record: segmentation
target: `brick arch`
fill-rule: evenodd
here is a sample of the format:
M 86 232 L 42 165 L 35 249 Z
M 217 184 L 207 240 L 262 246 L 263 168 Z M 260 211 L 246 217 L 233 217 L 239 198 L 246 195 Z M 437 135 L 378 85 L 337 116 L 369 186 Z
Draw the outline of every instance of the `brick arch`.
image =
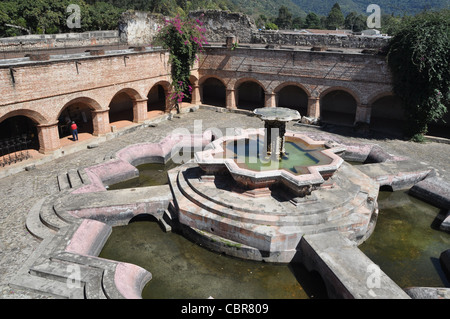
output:
M 357 104 L 357 105 L 361 104 L 361 100 L 358 94 L 355 93 L 354 90 L 351 89 L 346 87 L 340 86 L 332 86 L 334 87 L 330 87 L 319 93 L 319 98 L 321 99 L 327 95 L 328 94 L 334 91 L 343 91 L 351 95 L 355 100 Z
M 121 122 L 120 126 L 121 125 L 126 125 L 127 121 L 132 122 L 141 122 L 146 118 L 145 114 L 146 114 L 145 110 L 137 107 L 141 103 L 146 103 L 147 97 L 143 98 L 141 94 L 136 90 L 132 88 L 127 87 L 119 90 L 111 97 L 108 104 L 109 112 L 109 119 L 110 123 L 116 123 Z M 127 97 L 132 101 L 131 102 L 125 97 Z
M 189 81 L 190 81 L 192 85 L 198 85 L 199 79 L 199 77 L 193 74 L 191 74 L 190 77 Z
M 407 120 L 405 115 L 405 111 L 403 108 L 401 99 L 392 92 L 387 91 L 374 95 L 369 99 L 370 121 L 370 126 L 371 130 L 401 136 L 404 134 L 407 126 Z
M 357 120 L 357 116 L 358 106 L 361 105 L 360 100 L 358 95 L 348 88 L 339 86 L 337 87 L 331 87 L 321 92 L 319 96 L 320 98 L 320 117 L 322 122 L 335 124 L 347 126 L 353 126 Z M 345 99 L 342 100 L 337 97 L 335 97 L 332 101 L 328 101 L 327 96 L 334 92 L 344 92 L 350 96 L 354 100 L 350 103 Z
M 309 89 L 303 85 L 297 82 L 287 81 L 289 82 L 284 82 L 278 85 L 273 91 L 274 93 L 278 93 L 284 88 L 288 86 L 294 86 L 298 87 L 304 91 L 307 95 L 309 97 L 311 97 L 311 93 Z
M 169 92 L 171 88 L 171 83 L 169 81 L 165 80 L 160 80 L 153 84 L 147 92 L 147 93 L 157 85 L 161 85 L 167 93 L 168 92 Z
M 285 107 L 297 110 L 302 116 L 307 115 L 308 111 L 308 101 L 311 97 L 311 94 L 308 89 L 299 83 L 295 82 L 287 81 L 289 82 L 284 82 L 277 86 L 274 90 L 275 98 L 276 102 L 276 106 L 281 107 Z M 304 93 L 299 94 L 298 90 Z M 294 87 L 294 91 L 290 90 Z
M 54 119 L 54 121 L 57 121 L 63 111 L 69 106 L 73 104 L 80 103 L 87 105 L 91 110 L 92 111 L 101 111 L 102 109 L 101 105 L 95 100 L 91 98 L 87 97 L 80 97 L 73 99 L 64 104 L 64 105 L 59 111 L 57 115 Z
M 226 107 L 226 98 L 227 86 L 223 79 L 217 76 L 213 75 L 208 75 L 201 78 L 199 82 L 200 91 L 201 99 L 202 103 L 215 106 L 222 107 Z M 210 86 L 210 90 L 205 91 L 205 87 L 207 83 L 207 80 L 216 80 L 223 85 L 223 89 L 217 85 L 215 86 Z
M 136 90 L 132 88 L 123 88 L 118 91 L 114 93 L 114 94 L 109 100 L 111 104 L 111 102 L 118 94 L 125 93 L 134 101 L 141 100 L 143 99 L 142 95 Z
M 387 91 L 383 92 L 374 94 L 368 98 L 368 105 L 370 106 L 378 100 L 385 97 L 391 96 L 395 96 L 394 92 L 390 91 Z
M 227 89 L 227 83 L 226 85 L 225 80 L 218 76 L 214 75 L 205 75 L 199 79 L 199 85 L 203 85 L 206 80 L 213 78 L 219 80 Z
M 234 90 L 238 90 L 241 85 L 242 84 L 246 82 L 252 82 L 256 83 L 262 87 L 265 93 L 269 93 L 267 91 L 267 87 L 260 81 L 257 79 L 253 77 L 246 77 L 238 79 L 234 84 L 233 87 Z
M 171 85 L 169 81 L 165 80 L 161 80 L 153 84 L 148 91 L 146 96 L 147 100 L 147 112 L 155 111 L 159 111 L 166 112 L 168 107 L 168 96 L 171 89 Z M 159 86 L 163 88 L 164 94 L 163 98 L 159 96 L 159 92 L 153 92 Z
M 242 78 L 237 81 L 234 86 L 235 90 L 235 94 L 236 106 L 241 109 L 244 109 L 252 111 L 256 108 L 264 107 L 266 103 L 266 98 L 271 96 L 267 91 L 265 86 L 258 80 L 250 77 L 251 78 Z M 242 84 L 249 83 L 255 84 L 261 88 L 261 92 L 248 90 L 241 91 Z M 260 95 L 262 91 L 262 97 Z
M 38 125 L 49 124 L 50 122 L 40 113 L 36 111 L 27 109 L 17 109 L 19 110 L 15 110 L 11 111 L 0 117 L 0 123 L 9 118 L 16 116 L 24 116 L 31 119 L 34 123 Z

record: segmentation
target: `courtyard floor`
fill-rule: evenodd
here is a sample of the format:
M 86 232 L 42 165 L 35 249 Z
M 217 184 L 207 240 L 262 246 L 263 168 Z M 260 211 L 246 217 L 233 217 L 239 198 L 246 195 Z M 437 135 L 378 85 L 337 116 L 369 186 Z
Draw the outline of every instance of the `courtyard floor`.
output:
M 185 113 L 155 125 L 132 131 L 99 143 L 97 148 L 87 148 L 88 144 L 97 143 L 97 138 L 93 137 L 89 139 L 71 143 L 64 143 L 63 148 L 72 148 L 78 142 L 77 151 L 41 164 L 42 157 L 35 160 L 36 167 L 28 171 L 23 170 L 19 172 L 0 179 L 0 299 L 8 299 L 49 298 L 49 297 L 13 288 L 8 285 L 9 281 L 40 243 L 26 230 L 25 223 L 28 212 L 35 202 L 44 197 L 59 192 L 57 176 L 70 170 L 88 167 L 103 162 L 105 157 L 129 145 L 144 142 L 158 142 L 177 128 L 185 128 L 194 133 L 194 120 L 201 120 L 203 131 L 209 128 L 218 128 L 223 130 L 227 128 L 238 127 L 242 128 L 263 127 L 262 121 L 255 117 L 236 113 L 224 113 L 206 109 L 200 109 L 194 112 Z M 304 126 L 295 126 L 291 122 L 287 129 L 295 131 L 323 132 L 336 135 L 341 141 L 377 144 L 393 155 L 412 158 L 430 165 L 447 181 L 450 177 L 450 144 L 432 142 L 418 143 L 382 137 L 363 138 L 353 135 L 350 129 L 331 127 L 325 131 L 318 127 Z M 32 159 L 29 164 L 33 163 Z

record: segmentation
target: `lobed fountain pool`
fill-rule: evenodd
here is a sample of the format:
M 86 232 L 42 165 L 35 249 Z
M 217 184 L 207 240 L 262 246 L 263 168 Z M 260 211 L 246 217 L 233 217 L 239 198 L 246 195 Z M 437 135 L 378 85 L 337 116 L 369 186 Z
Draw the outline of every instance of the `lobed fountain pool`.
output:
M 223 146 L 224 152 L 214 154 L 214 158 L 230 158 L 234 160 L 240 168 L 256 171 L 278 170 L 281 169 L 287 170 L 293 174 L 297 175 L 309 173 L 307 166 L 323 165 L 327 165 L 331 163 L 332 159 L 326 156 L 321 152 L 325 149 L 323 146 L 309 145 L 300 139 L 291 137 L 286 137 L 284 154 L 280 158 L 267 155 L 265 136 L 257 135 L 253 135 L 246 139 L 238 140 L 228 140 L 223 142 Z
M 307 271 L 301 264 L 295 263 L 287 264 L 265 263 L 235 258 L 211 251 L 194 243 L 177 233 L 164 233 L 158 224 L 147 220 L 133 222 L 126 226 L 115 226 L 99 257 L 127 262 L 141 266 L 153 274 L 153 278 L 145 287 L 142 294 L 146 299 L 161 298 L 233 298 L 239 299 L 254 298 L 275 298 L 288 299 L 327 298 L 323 282 L 317 273 Z M 439 263 L 439 254 L 450 246 L 450 235 L 432 227 L 439 209 L 411 196 L 405 191 L 381 191 L 378 200 L 380 210 L 375 231 L 359 248 L 402 288 L 414 286 L 441 287 L 450 287 Z M 152 175 L 156 170 L 160 173 L 177 165 L 171 162 L 167 164 L 141 165 L 141 176 Z M 126 183 L 114 187 L 126 187 Z M 159 182 L 166 183 L 162 177 Z

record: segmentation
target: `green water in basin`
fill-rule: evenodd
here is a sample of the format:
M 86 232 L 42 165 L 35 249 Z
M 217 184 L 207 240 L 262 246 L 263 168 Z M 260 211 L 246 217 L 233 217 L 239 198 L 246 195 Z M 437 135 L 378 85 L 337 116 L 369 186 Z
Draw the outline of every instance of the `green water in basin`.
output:
M 264 143 L 264 137 L 259 136 L 253 136 L 248 139 L 235 140 L 231 141 L 226 141 L 223 146 L 225 152 L 214 155 L 217 159 L 225 157 L 234 159 L 238 166 L 245 169 L 256 171 L 264 171 L 284 169 L 296 175 L 308 173 L 307 166 L 326 165 L 331 163 L 332 159 L 321 152 L 325 147 L 310 146 L 297 139 L 286 137 L 285 146 L 285 155 L 278 159 L 274 156 L 267 155 Z
M 164 185 L 168 184 L 168 180 L 167 171 L 180 165 L 175 163 L 171 159 L 166 163 L 155 163 L 143 164 L 136 167 L 139 171 L 139 176 L 131 179 L 120 182 L 115 184 L 109 185 L 108 190 L 114 190 L 130 188 L 143 187 L 151 186 Z
M 362 251 L 402 288 L 416 286 L 439 287 L 450 287 L 450 284 L 444 274 L 439 261 L 440 254 L 450 248 L 450 234 L 444 231 L 439 230 L 436 217 L 440 214 L 440 209 L 411 196 L 405 191 L 390 192 L 386 191 L 380 191 L 378 200 L 379 206 L 379 215 L 374 232 L 371 237 L 359 247 Z

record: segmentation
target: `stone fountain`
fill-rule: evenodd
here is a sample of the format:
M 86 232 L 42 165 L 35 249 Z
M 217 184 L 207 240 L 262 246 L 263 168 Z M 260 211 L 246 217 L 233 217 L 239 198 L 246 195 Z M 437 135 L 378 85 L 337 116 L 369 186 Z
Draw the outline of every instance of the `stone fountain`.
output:
M 290 121 L 297 120 L 301 119 L 299 112 L 295 110 L 287 108 L 275 108 L 268 107 L 264 108 L 259 108 L 254 110 L 254 113 L 264 121 L 265 125 L 266 147 L 268 156 L 274 154 L 276 159 L 280 159 L 286 156 L 285 147 L 285 143 L 286 123 Z
M 344 151 L 342 147 L 322 141 L 315 141 L 301 134 L 286 131 L 286 123 L 300 118 L 298 112 L 280 108 L 262 108 L 254 111 L 265 123 L 265 128 L 241 130 L 234 135 L 214 139 L 203 151 L 195 152 L 195 161 L 180 166 L 168 172 L 169 180 L 174 197 L 171 210 L 183 234 L 204 246 L 216 251 L 247 259 L 275 262 L 290 262 L 295 258 L 300 240 L 306 234 L 338 232 L 355 243 L 359 243 L 369 236 L 373 230 L 377 214 L 377 200 L 379 184 L 344 161 L 338 154 Z

